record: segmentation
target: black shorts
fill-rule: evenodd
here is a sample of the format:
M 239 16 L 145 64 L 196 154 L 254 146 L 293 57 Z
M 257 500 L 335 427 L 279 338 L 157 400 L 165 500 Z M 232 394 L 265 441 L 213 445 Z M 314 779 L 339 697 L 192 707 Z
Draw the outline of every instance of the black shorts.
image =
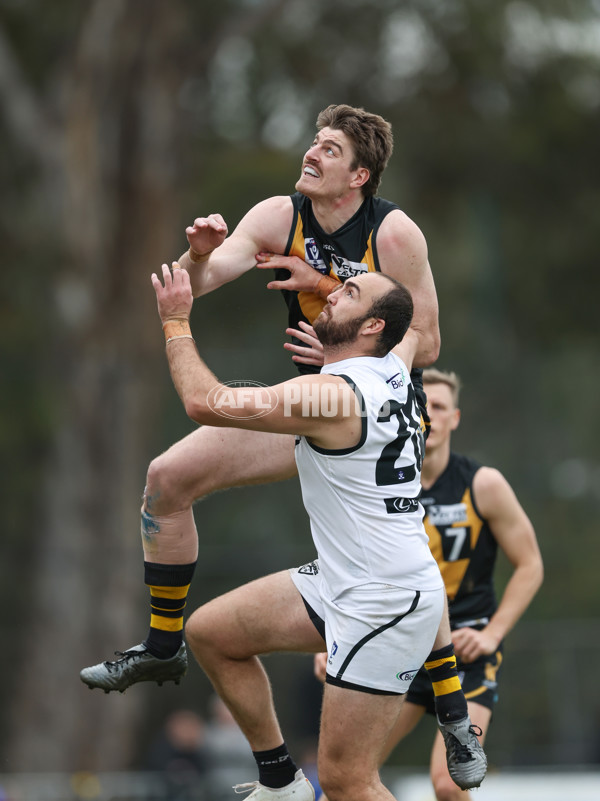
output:
M 501 646 L 495 654 L 483 656 L 471 663 L 457 662 L 459 678 L 467 701 L 474 701 L 492 710 L 498 699 L 498 682 L 503 656 Z M 408 702 L 424 707 L 427 713 L 435 714 L 434 696 L 431 681 L 425 668 L 423 666 L 419 671 L 411 684 L 405 697 Z

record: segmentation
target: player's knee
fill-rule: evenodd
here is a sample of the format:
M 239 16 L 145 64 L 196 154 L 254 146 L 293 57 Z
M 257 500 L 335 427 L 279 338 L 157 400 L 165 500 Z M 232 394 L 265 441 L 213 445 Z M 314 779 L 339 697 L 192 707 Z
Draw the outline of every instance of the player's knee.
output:
M 163 454 L 153 459 L 148 468 L 144 498 L 147 506 L 147 499 L 151 498 L 154 513 L 163 514 L 168 514 L 172 511 L 178 510 L 191 505 L 198 496 L 189 486 L 189 476 L 182 476 L 181 470 L 168 454 Z
M 174 482 L 171 478 L 168 466 L 168 461 L 163 454 L 152 460 L 148 468 L 144 496 L 145 499 L 152 498 L 160 499 L 161 503 L 167 502 L 175 489 Z
M 186 640 L 197 658 L 199 659 L 209 650 L 215 648 L 215 640 L 213 627 L 211 623 L 211 619 L 209 615 L 204 614 L 204 607 L 200 607 L 190 616 L 185 625 L 185 634 Z
M 353 765 L 341 764 L 343 760 L 333 760 L 319 759 L 319 783 L 324 794 L 329 801 L 345 801 L 350 797 L 361 797 L 360 787 L 366 779 L 362 771 L 357 774 L 353 773 Z

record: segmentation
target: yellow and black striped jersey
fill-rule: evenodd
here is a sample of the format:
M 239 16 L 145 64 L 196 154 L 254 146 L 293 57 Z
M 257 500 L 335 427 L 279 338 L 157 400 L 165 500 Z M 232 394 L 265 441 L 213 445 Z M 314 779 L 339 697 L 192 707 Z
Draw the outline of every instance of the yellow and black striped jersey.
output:
M 388 213 L 399 207 L 389 201 L 376 197 L 368 197 L 354 215 L 341 228 L 330 234 L 322 230 L 313 213 L 311 200 L 300 192 L 291 196 L 294 212 L 293 221 L 284 255 L 297 256 L 308 263 L 321 274 L 335 278 L 342 282 L 349 278 L 365 272 L 380 271 L 376 242 L 378 228 Z M 288 309 L 288 327 L 298 328 L 298 323 L 302 320 L 312 324 L 327 302 L 312 293 L 282 290 Z M 298 364 L 300 372 L 319 372 L 319 367 Z M 276 280 L 285 280 L 289 275 L 287 270 L 279 269 L 275 271 Z
M 423 491 L 420 500 L 425 510 L 424 524 L 429 537 L 429 545 L 441 571 L 448 595 L 451 629 L 467 626 L 480 627 L 486 624 L 497 608 L 497 602 L 493 582 L 493 573 L 497 555 L 497 543 L 486 521 L 478 511 L 472 488 L 473 477 L 481 466 L 477 461 L 463 455 L 451 453 L 447 467 L 431 488 Z

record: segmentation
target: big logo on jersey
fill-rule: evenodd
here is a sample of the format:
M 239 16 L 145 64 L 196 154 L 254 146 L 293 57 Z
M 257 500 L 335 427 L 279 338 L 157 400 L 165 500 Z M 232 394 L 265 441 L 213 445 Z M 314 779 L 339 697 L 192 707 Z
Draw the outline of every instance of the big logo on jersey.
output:
M 332 254 L 332 271 L 342 280 L 355 277 L 356 276 L 368 272 L 368 265 L 361 262 L 353 262 L 345 258 Z
M 386 510 L 388 514 L 414 513 L 419 511 L 419 503 L 418 499 L 397 497 L 395 498 L 385 498 L 384 501 L 386 506 Z

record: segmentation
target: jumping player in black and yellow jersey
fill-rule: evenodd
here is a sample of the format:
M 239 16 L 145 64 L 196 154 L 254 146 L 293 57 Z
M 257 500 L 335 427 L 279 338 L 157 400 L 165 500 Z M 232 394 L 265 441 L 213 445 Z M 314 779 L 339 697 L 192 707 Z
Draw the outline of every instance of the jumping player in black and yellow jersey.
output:
M 455 374 L 427 368 L 423 374 L 431 425 L 423 465 L 421 502 L 425 509 L 424 522 L 432 552 L 440 568 L 448 596 L 451 628 L 458 669 L 472 722 L 486 734 L 497 698 L 497 685 L 502 659 L 502 641 L 525 611 L 542 583 L 543 566 L 533 527 L 510 486 L 500 472 L 450 450 L 450 439 L 460 422 L 459 381 Z M 409 688 L 394 731 L 388 743 L 385 756 L 412 730 L 425 713 L 435 713 L 431 678 L 423 667 Z M 453 784 L 447 771 L 444 744 L 438 732 L 433 745 L 430 766 L 431 777 L 437 799 L 464 799 L 468 797 Z M 494 590 L 493 577 L 498 548 L 505 554 L 514 568 L 498 604 Z M 322 669 L 320 654 L 315 666 L 318 677 Z
M 437 298 L 424 236 L 416 224 L 398 207 L 375 196 L 394 145 L 390 124 L 378 115 L 345 105 L 327 107 L 318 117 L 316 137 L 304 156 L 296 189 L 299 194 L 267 198 L 250 209 L 230 235 L 220 213 L 198 218 L 185 230 L 190 248 L 178 261 L 189 274 L 194 298 L 209 293 L 258 265 L 277 269 L 274 288 L 286 290 L 292 326 L 306 326 L 322 309 L 329 294 L 348 277 L 378 270 L 402 282 L 411 293 L 415 310 L 409 334 L 417 343 L 414 367 L 421 368 L 436 360 L 440 344 Z M 149 633 L 143 643 L 121 653 L 121 659 L 84 669 L 80 677 L 88 686 L 121 691 L 138 681 L 178 681 L 186 670 L 187 658 L 183 638 L 184 609 L 198 554 L 198 534 L 192 510 L 193 502 L 220 489 L 286 479 L 296 475 L 294 436 L 202 426 L 171 447 L 149 465 L 141 515 L 145 581 L 150 590 L 151 612 Z

